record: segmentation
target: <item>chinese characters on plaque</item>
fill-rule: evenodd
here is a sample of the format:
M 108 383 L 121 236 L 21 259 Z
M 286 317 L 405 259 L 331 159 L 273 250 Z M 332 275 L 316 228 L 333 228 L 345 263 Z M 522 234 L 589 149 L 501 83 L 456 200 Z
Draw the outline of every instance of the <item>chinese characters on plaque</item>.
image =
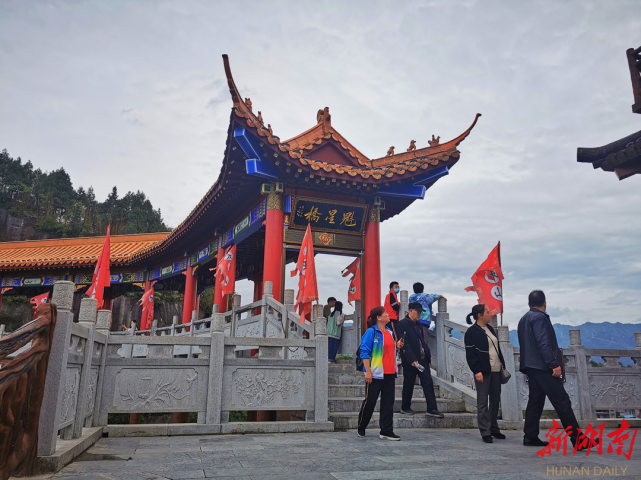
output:
M 363 204 L 353 204 L 338 202 L 333 202 L 301 197 L 296 197 L 294 204 L 291 225 L 292 228 L 305 228 L 309 223 L 315 231 L 327 231 L 360 234 L 363 230 L 366 218 L 368 206 Z

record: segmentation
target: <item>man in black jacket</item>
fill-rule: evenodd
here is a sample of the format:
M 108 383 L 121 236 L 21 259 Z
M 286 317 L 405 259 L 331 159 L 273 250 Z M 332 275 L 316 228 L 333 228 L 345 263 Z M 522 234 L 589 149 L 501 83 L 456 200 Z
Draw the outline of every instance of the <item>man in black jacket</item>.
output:
M 518 336 L 520 348 L 520 371 L 528 377 L 529 395 L 524 426 L 524 437 L 523 444 L 527 446 L 544 446 L 549 443 L 539 439 L 539 424 L 545 401 L 546 395 L 558 414 L 564 428 L 571 426 L 570 439 L 575 445 L 579 427 L 568 395 L 563 386 L 561 365 L 557 359 L 557 354 L 559 350 L 556 335 L 549 317 L 546 312 L 546 301 L 544 293 L 538 289 L 529 294 L 529 301 L 530 311 L 523 316 L 518 325 Z
M 403 383 L 401 413 L 407 415 L 414 415 L 414 411 L 410 408 L 416 377 L 420 379 L 427 405 L 426 415 L 438 418 L 444 418 L 443 414 L 438 411 L 430 369 L 431 353 L 427 344 L 427 340 L 423 336 L 423 330 L 419 321 L 423 309 L 420 303 L 410 303 L 408 315 L 398 323 L 397 334 L 399 338 L 403 338 L 405 342 L 401 352 L 404 379 Z

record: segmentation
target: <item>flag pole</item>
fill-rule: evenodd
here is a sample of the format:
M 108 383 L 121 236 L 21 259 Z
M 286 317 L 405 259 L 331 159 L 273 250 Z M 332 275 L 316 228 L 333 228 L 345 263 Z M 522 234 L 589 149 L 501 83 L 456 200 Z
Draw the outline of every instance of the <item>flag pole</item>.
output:
M 501 286 L 502 310 L 505 310 L 504 309 L 504 294 L 503 281 L 501 282 Z M 502 265 L 500 251 L 500 241 L 498 242 L 499 248 L 499 264 L 502 270 Z M 503 326 L 503 311 L 502 311 L 500 315 L 500 318 L 501 326 Z

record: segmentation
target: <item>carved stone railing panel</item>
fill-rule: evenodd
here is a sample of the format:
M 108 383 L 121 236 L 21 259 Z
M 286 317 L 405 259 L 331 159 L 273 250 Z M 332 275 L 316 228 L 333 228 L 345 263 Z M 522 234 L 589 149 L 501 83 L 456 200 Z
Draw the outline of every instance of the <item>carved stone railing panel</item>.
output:
M 112 394 L 108 408 L 112 412 L 156 413 L 161 412 L 190 411 L 206 411 L 207 375 L 208 367 L 153 367 L 148 365 L 143 368 L 115 367 L 107 367 L 105 385 Z M 113 389 L 108 388 L 113 385 Z
M 467 363 L 464 344 L 463 346 L 458 343 L 447 341 L 445 345 L 446 353 L 446 359 L 447 371 L 450 376 L 447 380 L 460 383 L 471 389 L 475 389 L 474 379 Z
M 641 378 L 637 372 L 630 372 L 630 374 L 608 375 L 599 375 L 595 373 L 590 374 L 590 394 L 593 400 L 595 409 L 641 409 Z M 627 370 L 632 370 L 628 366 Z

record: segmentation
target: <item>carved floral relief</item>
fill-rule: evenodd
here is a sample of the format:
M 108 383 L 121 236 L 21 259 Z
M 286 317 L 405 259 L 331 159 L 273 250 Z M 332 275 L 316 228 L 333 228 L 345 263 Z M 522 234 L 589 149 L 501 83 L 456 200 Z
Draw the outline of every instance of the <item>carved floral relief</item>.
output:
M 165 410 L 169 408 L 182 408 L 193 407 L 196 403 L 198 372 L 194 369 L 155 369 L 147 370 L 123 369 L 118 374 L 114 396 L 114 405 L 122 410 L 143 411 Z
M 292 397 L 298 397 L 301 391 L 304 378 L 304 374 L 301 370 L 293 371 L 285 371 L 267 370 L 251 371 L 239 370 L 234 372 L 233 379 L 234 388 L 233 401 L 234 404 L 239 403 L 246 407 L 259 407 L 290 404 L 293 402 L 286 402 Z
M 630 376 L 610 376 L 606 377 L 601 377 L 591 378 L 590 385 L 590 395 L 599 401 L 595 405 L 596 408 L 603 407 L 624 407 L 639 408 L 641 405 L 641 390 L 638 377 L 634 378 Z
M 59 424 L 64 424 L 74 419 L 77 404 L 79 384 L 80 382 L 80 367 L 74 367 L 72 368 L 68 368 L 66 373 L 65 384 L 61 404 Z

